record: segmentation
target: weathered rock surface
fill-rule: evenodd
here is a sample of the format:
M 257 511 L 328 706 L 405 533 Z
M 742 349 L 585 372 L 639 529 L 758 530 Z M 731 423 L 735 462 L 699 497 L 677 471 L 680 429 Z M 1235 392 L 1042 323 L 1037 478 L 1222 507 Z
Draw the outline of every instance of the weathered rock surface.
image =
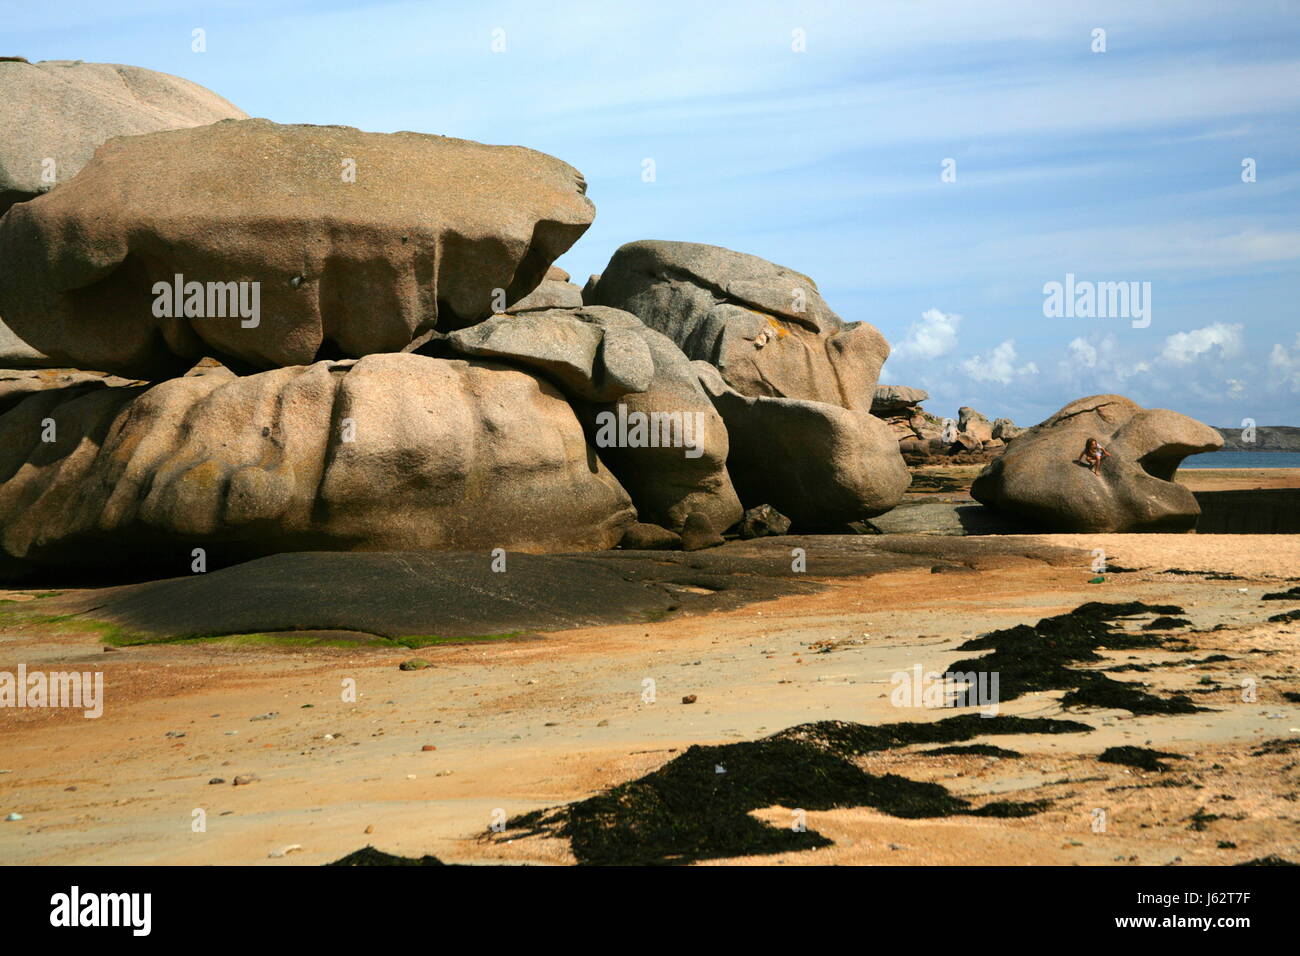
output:
M 636 522 L 628 527 L 620 543 L 621 548 L 627 550 L 676 550 L 682 547 L 681 536 L 658 525 L 641 522 Z
M 864 410 L 846 409 L 833 404 L 762 396 L 749 398 L 728 386 L 717 369 L 707 362 L 692 362 L 704 388 L 723 417 L 731 444 L 726 466 L 742 502 L 747 508 L 767 503 L 791 519 L 798 530 L 837 527 L 886 512 L 900 501 L 911 480 L 890 427 Z
M 655 374 L 654 359 L 642 334 L 643 326 L 632 316 L 607 309 L 557 309 L 521 317 L 501 315 L 446 335 L 445 345 L 461 355 L 503 359 L 543 372 L 568 394 L 586 401 L 608 402 L 632 392 L 643 392 L 650 388 Z
M 75 176 L 99 146 L 112 137 L 203 125 L 226 119 L 245 119 L 245 113 L 215 93 L 180 77 L 132 66 L 59 60 L 31 63 L 19 57 L 0 61 L 0 202 L 0 216 L 14 203 L 28 200 Z
M 0 320 L 0 369 L 36 369 L 57 367 L 54 361 L 29 345 L 12 332 L 4 323 Z
M 877 385 L 872 400 L 871 412 L 879 417 L 884 417 L 908 412 L 929 398 L 929 394 L 925 390 L 907 386 L 885 385 Z
M 294 366 L 327 358 L 399 351 L 425 329 L 459 328 L 488 318 L 495 303 L 519 301 L 541 283 L 550 264 L 584 232 L 595 214 L 578 171 L 541 152 L 414 133 L 376 134 L 339 126 L 285 126 L 255 118 L 118 139 L 106 143 L 71 183 L 11 210 L 0 222 L 0 314 L 21 338 L 62 364 L 152 380 L 178 374 L 207 353 L 247 370 Z M 179 296 L 165 295 L 178 274 L 195 287 Z M 230 296 L 244 292 L 241 314 Z
M 132 381 L 97 372 L 87 372 L 71 369 L 0 369 L 0 414 L 14 406 L 24 398 L 36 392 L 70 388 L 79 385 L 98 387 L 116 386 L 132 384 Z
M 726 383 L 743 395 L 809 400 L 869 412 L 875 395 L 876 379 L 890 349 L 881 334 L 868 323 L 846 323 L 827 306 L 810 278 L 757 257 L 714 246 L 692 243 L 645 240 L 622 245 L 602 272 L 589 301 L 628 311 L 673 340 L 690 359 L 707 361 L 719 369 Z
M 1099 395 L 1073 401 L 1044 422 L 1020 434 L 975 480 L 970 493 L 978 501 L 1059 532 L 1175 531 L 1194 528 L 1200 510 L 1191 492 L 1171 479 L 1185 456 L 1220 449 L 1223 438 L 1213 429 L 1177 412 L 1160 409 L 1144 409 L 1120 395 Z M 1103 460 L 1099 476 L 1077 461 L 1088 438 L 1095 438 L 1114 456 Z
M 717 530 L 725 530 L 741 517 L 742 509 L 726 469 L 728 432 L 685 355 L 665 336 L 649 328 L 633 315 L 608 307 L 590 306 L 568 310 L 542 310 L 514 316 L 497 316 L 477 326 L 454 332 L 427 347 L 429 351 L 450 349 L 459 354 L 495 357 L 546 374 L 570 397 L 599 455 L 632 497 L 641 519 L 680 532 L 689 513 L 700 511 Z
M 10 556 L 45 564 L 80 565 L 151 562 L 188 574 L 191 547 L 204 547 L 217 560 L 296 550 L 482 550 L 546 551 L 600 549 L 615 546 L 635 516 L 627 495 L 591 449 L 570 406 L 548 382 L 495 363 L 440 360 L 412 354 L 385 354 L 237 377 L 222 367 L 148 387 L 72 388 L 30 396 L 0 418 L 0 543 Z M 56 423 L 56 441 L 42 442 L 43 421 Z
M 565 278 L 554 277 L 549 273 L 539 286 L 521 299 L 503 310 L 505 314 L 517 314 L 530 311 L 558 308 L 580 308 L 583 304 L 582 291 L 578 286 L 568 281 L 567 274 L 552 267 L 551 272 L 558 273 Z

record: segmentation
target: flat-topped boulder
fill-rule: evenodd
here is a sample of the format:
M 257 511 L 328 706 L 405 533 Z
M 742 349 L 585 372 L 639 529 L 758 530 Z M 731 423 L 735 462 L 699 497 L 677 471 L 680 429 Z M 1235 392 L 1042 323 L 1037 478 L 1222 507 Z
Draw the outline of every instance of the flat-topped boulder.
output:
M 879 417 L 906 414 L 929 398 L 929 393 L 922 389 L 904 386 L 878 384 L 873 395 L 871 412 Z
M 981 503 L 1032 521 L 1044 529 L 1057 532 L 1181 531 L 1194 528 L 1201 509 L 1190 491 L 1172 479 L 1184 457 L 1219 449 L 1224 441 L 1216 430 L 1179 413 L 1163 409 L 1145 409 L 1120 395 L 1099 395 L 1075 400 L 1040 424 L 1017 435 L 999 458 L 988 465 L 973 482 L 971 495 Z M 1099 475 L 1078 460 L 1089 438 L 1095 438 L 1111 454 L 1101 462 Z
M 0 223 L 0 315 L 24 341 L 64 365 L 154 380 L 178 374 L 203 355 L 213 355 L 240 371 L 304 365 L 319 360 L 399 351 L 424 330 L 458 328 L 478 322 L 541 285 L 550 264 L 586 230 L 595 215 L 581 175 L 568 164 L 540 152 L 409 132 L 378 134 L 341 126 L 284 125 L 253 119 L 114 139 L 104 145 L 73 181 L 13 209 Z
M 613 548 L 636 517 L 627 494 L 589 447 L 577 416 L 553 385 L 521 370 L 487 362 L 437 359 L 413 354 L 387 354 L 239 376 L 219 367 L 151 386 L 63 388 L 30 395 L 0 417 L 0 546 L 12 557 L 46 565 L 100 565 L 136 561 L 189 573 L 191 548 L 203 547 L 214 561 L 301 550 L 458 550 L 567 551 Z
M 30 62 L 18 57 L 0 61 L 0 216 L 14 203 L 31 199 L 73 178 L 90 159 L 97 148 L 112 137 L 204 125 L 227 119 L 243 119 L 247 114 L 222 97 L 190 81 L 164 73 L 133 66 L 65 60 Z
M 628 311 L 675 342 L 689 358 L 713 363 L 729 386 L 743 395 L 809 400 L 870 412 L 880 368 L 890 351 L 884 337 L 867 323 L 846 323 L 824 302 L 812 278 L 757 257 L 716 246 L 695 243 L 643 240 L 623 245 L 583 300 Z

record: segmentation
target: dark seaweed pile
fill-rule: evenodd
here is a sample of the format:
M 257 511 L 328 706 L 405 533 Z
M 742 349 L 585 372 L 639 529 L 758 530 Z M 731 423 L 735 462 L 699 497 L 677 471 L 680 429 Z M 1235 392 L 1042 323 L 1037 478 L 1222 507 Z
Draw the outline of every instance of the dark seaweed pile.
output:
M 383 852 L 371 846 L 366 846 L 324 866 L 445 866 L 458 864 L 445 864 L 436 857 L 429 855 L 416 858 L 399 856 Z
M 1183 755 L 1153 750 L 1141 747 L 1128 745 L 1107 748 L 1096 758 L 1101 762 L 1137 767 L 1145 770 L 1162 772 L 1170 769 L 1163 759 L 1186 759 Z
M 805 850 L 831 845 L 832 841 L 813 830 L 773 826 L 752 817 L 751 811 L 773 806 L 810 810 L 868 806 L 896 817 L 919 818 L 958 815 L 1018 817 L 1040 812 L 1049 802 L 993 802 L 977 809 L 939 784 L 915 781 L 893 774 L 878 775 L 865 772 L 847 759 L 855 754 L 925 740 L 960 739 L 978 734 L 1030 732 L 1024 723 L 1003 729 L 997 725 L 1017 718 L 974 718 L 975 723 L 952 724 L 937 735 L 916 732 L 933 725 L 900 724 L 872 727 L 836 721 L 801 725 L 757 741 L 692 747 L 656 771 L 575 804 L 518 816 L 507 823 L 516 838 L 540 833 L 568 838 L 573 854 L 582 865 L 679 865 L 706 859 Z M 1043 721 L 1037 726 L 1067 725 L 1047 732 L 1079 732 L 1089 727 L 1064 721 Z
M 1117 620 L 1144 614 L 1175 615 L 1184 612 L 1176 605 L 1147 605 L 1141 602 L 1107 603 L 1089 602 L 1066 614 L 1043 619 L 1033 626 L 1022 625 L 989 633 L 960 645 L 959 650 L 991 650 L 983 656 L 964 659 L 950 665 L 948 672 L 998 672 L 1000 700 L 1009 701 L 1032 691 L 1069 690 L 1062 700 L 1063 707 L 1081 706 L 1126 709 L 1136 714 L 1185 714 L 1201 710 L 1185 694 L 1176 693 L 1167 698 L 1155 697 L 1134 684 L 1116 681 L 1099 672 L 1072 668 L 1070 664 L 1103 660 L 1097 650 L 1159 649 L 1165 641 L 1158 637 L 1124 632 L 1111 626 Z M 966 689 L 967 698 L 958 693 L 958 706 L 968 699 L 972 688 Z

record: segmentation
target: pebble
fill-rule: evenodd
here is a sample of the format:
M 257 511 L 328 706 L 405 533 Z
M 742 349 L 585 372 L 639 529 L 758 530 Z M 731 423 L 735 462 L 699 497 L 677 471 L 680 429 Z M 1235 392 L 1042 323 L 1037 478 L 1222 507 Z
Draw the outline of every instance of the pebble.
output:
M 429 752 L 436 751 L 437 747 L 435 745 L 427 744 L 421 747 L 422 752 Z
M 282 858 L 293 852 L 303 850 L 301 844 L 293 844 L 283 848 L 269 852 L 268 855 L 269 858 Z
M 693 704 L 698 700 L 697 695 L 691 694 L 682 697 L 682 704 Z
M 278 712 L 269 712 L 264 714 L 258 715 L 250 718 L 250 721 L 260 721 L 272 719 L 278 716 Z
M 367 825 L 363 832 L 366 834 L 371 834 L 375 831 L 373 825 Z
M 20 821 L 24 818 L 20 813 L 12 812 L 6 816 L 5 820 L 8 822 L 13 822 Z
M 596 725 L 598 727 L 602 727 L 609 726 L 609 722 L 608 719 L 603 719 L 598 721 Z
M 404 671 L 412 671 L 425 669 L 431 666 L 428 661 L 421 659 L 411 659 L 403 662 L 399 665 L 399 670 Z
M 241 786 L 250 784 L 259 778 L 254 774 L 246 774 L 233 777 L 233 786 Z

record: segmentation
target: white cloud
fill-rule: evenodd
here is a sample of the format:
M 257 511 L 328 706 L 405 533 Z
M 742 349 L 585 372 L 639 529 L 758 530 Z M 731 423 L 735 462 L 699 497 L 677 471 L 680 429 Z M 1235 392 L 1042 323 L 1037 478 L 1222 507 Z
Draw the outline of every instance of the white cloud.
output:
M 1081 367 L 1096 368 L 1098 360 L 1098 349 L 1080 337 L 1076 337 L 1067 347 L 1069 355 L 1066 362 L 1069 368 L 1076 368 Z
M 1039 371 L 1035 363 L 1031 362 L 1017 368 L 1014 340 L 1005 340 L 985 355 L 976 355 L 962 362 L 962 368 L 971 378 L 977 381 L 996 382 L 1002 384 L 1010 384 L 1015 378 L 1036 375 Z
M 910 326 L 905 337 L 893 350 L 893 357 L 904 358 L 934 359 L 951 352 L 957 347 L 957 331 L 962 319 L 961 315 L 944 313 L 932 307 L 921 314 L 921 320 Z
M 1215 323 L 1197 330 L 1177 333 L 1168 337 L 1160 355 L 1161 360 L 1176 365 L 1186 365 L 1217 349 L 1221 359 L 1237 356 L 1242 351 L 1242 324 Z
M 1269 361 L 1271 384 L 1287 388 L 1292 392 L 1300 392 L 1300 333 L 1296 333 L 1294 345 L 1289 349 L 1280 343 L 1274 344 L 1270 354 Z

